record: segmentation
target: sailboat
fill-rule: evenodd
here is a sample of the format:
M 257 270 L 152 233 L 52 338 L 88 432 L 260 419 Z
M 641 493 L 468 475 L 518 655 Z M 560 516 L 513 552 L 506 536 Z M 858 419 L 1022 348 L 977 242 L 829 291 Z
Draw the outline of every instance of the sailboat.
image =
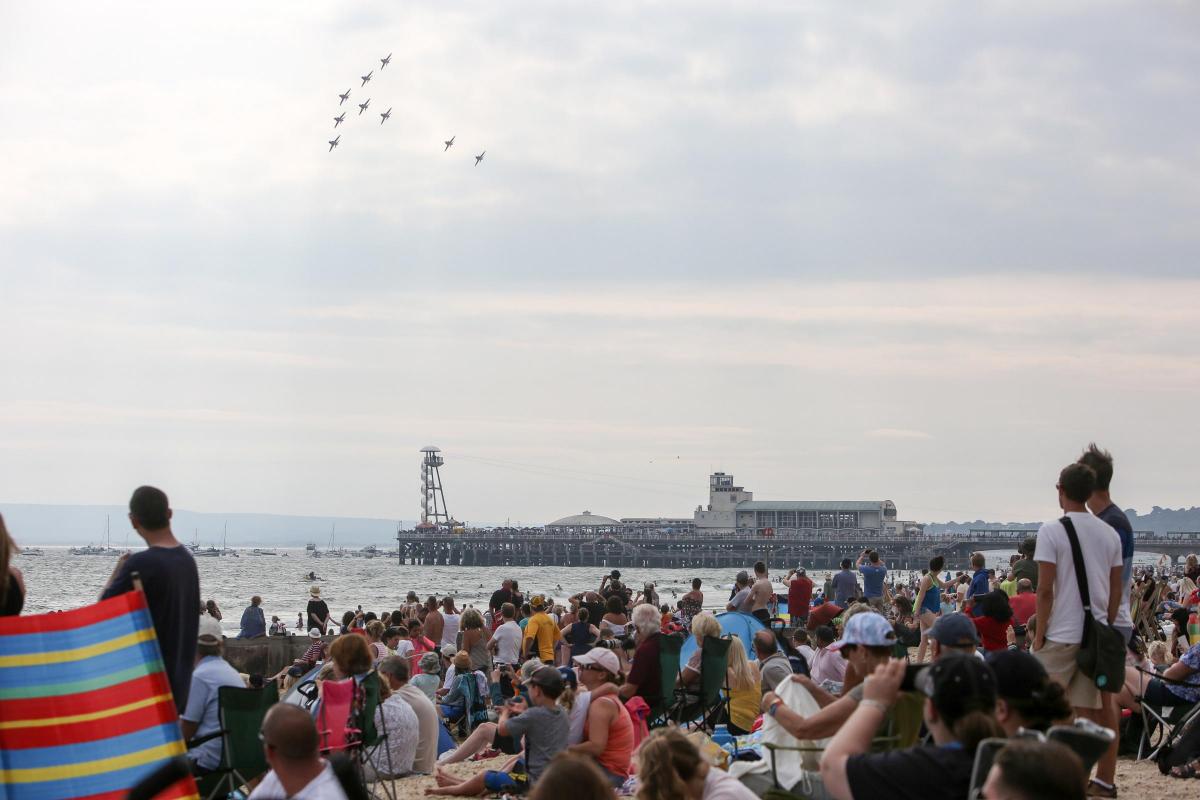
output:
M 105 546 L 95 546 L 90 544 L 84 547 L 71 548 L 69 552 L 73 555 L 109 555 L 118 553 L 109 546 L 111 541 L 110 530 L 110 517 L 106 514 L 106 523 Z
M 327 549 L 323 555 L 326 557 L 337 558 L 341 558 L 345 556 L 345 551 L 341 549 L 335 548 L 336 523 L 333 523 L 329 543 Z
M 216 557 L 220 555 L 220 551 L 214 547 L 202 548 L 199 546 L 198 529 L 195 529 L 192 543 L 186 545 L 194 557 Z
M 226 555 L 236 557 L 240 556 L 236 550 L 232 549 L 227 546 L 227 521 L 224 526 L 223 534 L 222 547 L 218 554 L 225 556 Z

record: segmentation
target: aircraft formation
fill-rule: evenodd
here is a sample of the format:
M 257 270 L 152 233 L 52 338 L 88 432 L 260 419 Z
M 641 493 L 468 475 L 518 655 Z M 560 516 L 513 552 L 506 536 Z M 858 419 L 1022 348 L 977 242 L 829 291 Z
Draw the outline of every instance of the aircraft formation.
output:
M 360 76 L 361 84 L 359 88 L 363 90 L 373 78 L 375 69 L 371 69 L 367 74 Z M 351 97 L 352 87 L 346 89 L 344 93 L 338 93 L 339 109 Z M 346 112 L 342 110 L 339 115 L 332 118 L 334 129 L 338 128 L 346 120 Z M 379 59 L 381 75 L 391 61 L 393 53 L 389 53 L 386 57 Z M 393 108 L 389 107 L 386 111 L 379 113 L 381 126 L 391 118 Z M 357 116 L 361 116 L 370 106 L 371 98 L 367 97 L 362 103 L 358 103 L 359 112 Z M 449 139 L 443 142 L 444 147 L 443 152 L 447 152 L 455 145 L 456 135 L 452 135 Z M 328 140 L 329 153 L 339 146 L 341 135 L 340 133 L 332 140 Z M 485 150 L 474 156 L 474 166 L 478 167 L 486 154 Z

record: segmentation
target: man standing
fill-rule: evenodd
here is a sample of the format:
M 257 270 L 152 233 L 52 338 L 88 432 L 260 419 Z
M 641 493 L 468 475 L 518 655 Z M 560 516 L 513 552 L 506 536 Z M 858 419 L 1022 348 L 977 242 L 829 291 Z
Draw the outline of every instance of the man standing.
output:
M 1032 650 L 1051 677 L 1067 689 L 1068 698 L 1077 715 L 1105 724 L 1100 691 L 1091 679 L 1079 670 L 1076 660 L 1083 634 L 1084 615 L 1070 542 L 1062 520 L 1042 524 L 1038 532 L 1035 556 L 1039 569 L 1036 610 L 1037 628 Z M 1076 463 L 1063 468 L 1058 483 L 1059 503 L 1075 530 L 1080 544 L 1093 615 L 1097 620 L 1111 624 L 1117 619 L 1120 602 L 1122 568 L 1121 543 L 1117 533 L 1106 523 L 1090 514 L 1085 505 L 1095 488 L 1096 474 L 1089 466 Z
M 140 578 L 178 712 L 186 708 L 196 650 L 200 603 L 198 572 L 192 555 L 174 536 L 169 525 L 172 514 L 166 494 L 154 487 L 142 486 L 135 490 L 130 500 L 130 522 L 139 535 L 146 541 L 148 548 L 140 552 L 121 556 L 101 595 L 103 600 L 132 590 L 134 572 Z
M 813 588 L 813 581 L 807 577 L 806 570 L 799 565 L 789 577 L 788 602 L 788 609 L 792 627 L 799 629 L 805 627 L 808 618 Z
M 235 669 L 221 657 L 222 635 L 220 621 L 206 615 L 199 619 L 195 668 L 191 680 L 187 706 L 179 718 L 184 741 L 220 731 L 218 691 L 221 687 L 245 687 L 244 683 Z M 222 751 L 222 738 L 216 737 L 188 751 L 187 757 L 194 762 L 198 774 L 215 770 L 220 766 Z
M 319 738 L 313 718 L 301 707 L 285 703 L 278 703 L 269 709 L 264 719 L 260 734 L 266 759 L 271 769 L 250 796 L 249 800 L 275 800 L 283 797 L 310 798 L 314 800 L 346 800 L 346 796 L 331 767 L 319 754 Z
M 1036 547 L 1036 538 L 1031 537 L 1024 540 L 1019 547 L 1020 558 L 1012 564 L 1012 570 L 1015 581 L 1026 579 L 1030 581 L 1032 587 L 1036 592 L 1037 586 L 1038 569 L 1037 563 L 1034 559 L 1034 554 Z
M 858 585 L 856 577 L 850 570 L 852 561 L 847 557 L 840 562 L 841 570 L 832 577 L 832 588 L 834 593 L 833 602 L 844 610 L 850 603 L 858 594 Z
M 751 614 L 762 623 L 769 624 L 771 617 L 769 605 L 774 598 L 774 590 L 768 574 L 766 563 L 760 560 L 754 564 L 755 579 L 750 592 L 750 602 Z
M 546 612 L 546 600 L 541 594 L 534 596 L 530 601 L 530 607 L 533 612 L 524 629 L 523 644 L 527 657 L 535 657 L 547 664 L 553 664 L 555 643 L 561 638 L 561 631 Z
M 1125 513 L 1113 502 L 1110 493 L 1110 486 L 1113 475 L 1113 458 L 1092 442 L 1077 461 L 1091 468 L 1096 474 L 1095 486 L 1086 504 L 1088 509 L 1117 532 L 1121 546 L 1122 568 L 1120 592 L 1120 603 L 1114 626 L 1124 637 L 1127 644 L 1131 640 L 1134 628 L 1130 607 L 1134 545 L 1133 528 Z M 1119 742 L 1115 738 L 1109 749 L 1098 762 L 1096 776 L 1090 788 L 1093 796 L 1116 796 L 1114 785 Z M 1120 711 L 1116 693 L 1102 692 L 1105 717 L 1101 723 L 1119 733 Z
M 886 567 L 880 563 L 878 551 L 867 549 L 859 557 L 857 563 L 858 570 L 863 576 L 863 591 L 868 603 L 875 611 L 886 616 L 886 611 L 884 601 L 884 583 L 887 571 Z
M 493 592 L 489 601 L 489 610 L 492 616 L 492 628 L 494 632 L 502 623 L 501 609 L 505 603 L 512 603 L 512 584 L 511 579 L 503 579 L 501 588 Z
M 1026 645 L 1025 639 L 1028 621 L 1036 611 L 1036 597 L 1031 582 L 1027 579 L 1020 579 L 1017 583 L 1017 593 L 1009 600 L 1013 611 L 1013 627 L 1017 645 L 1019 649 L 1025 649 Z
M 988 594 L 991 590 L 989 573 L 986 567 L 986 559 L 982 552 L 976 552 L 971 555 L 971 566 L 974 571 L 969 584 L 966 594 L 964 610 L 969 612 L 974 616 L 979 616 L 974 607 L 976 598 Z
M 331 623 L 328 605 L 321 599 L 319 586 L 313 585 L 310 589 L 310 598 L 307 604 L 306 611 L 308 621 L 307 626 L 310 630 L 316 627 L 322 635 L 328 632 L 337 632 L 330 631 Z
M 251 598 L 251 603 L 243 612 L 240 623 L 240 631 L 237 638 L 256 638 L 266 635 L 265 615 L 261 607 L 261 597 L 256 595 Z
M 749 574 L 744 570 L 737 573 L 729 602 L 726 607 L 726 611 L 734 611 L 742 613 L 751 613 L 751 591 Z

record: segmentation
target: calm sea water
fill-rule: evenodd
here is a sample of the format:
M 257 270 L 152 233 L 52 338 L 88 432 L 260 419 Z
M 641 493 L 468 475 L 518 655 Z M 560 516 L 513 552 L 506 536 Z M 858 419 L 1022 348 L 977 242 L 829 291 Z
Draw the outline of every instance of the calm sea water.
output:
M 561 602 L 574 593 L 597 588 L 607 569 L 591 567 L 470 567 L 399 565 L 395 560 L 383 558 L 311 558 L 301 549 L 284 549 L 276 556 L 239 555 L 196 559 L 200 577 L 202 598 L 215 600 L 224 615 L 223 625 L 228 632 L 237 632 L 241 613 L 252 595 L 261 595 L 267 619 L 276 614 L 294 628 L 298 612 L 305 608 L 311 583 L 305 576 L 311 570 L 324 579 L 316 583 L 335 617 L 360 605 L 377 613 L 399 607 L 410 589 L 422 597 L 452 595 L 460 607 L 468 605 L 486 606 L 487 600 L 505 576 L 517 579 L 524 594 L 543 593 Z M 42 556 L 17 555 L 15 563 L 25 574 L 27 594 L 25 613 L 38 613 L 75 608 L 96 601 L 116 562 L 109 556 L 72 556 L 66 548 L 45 548 Z M 692 578 L 701 578 L 707 608 L 724 608 L 736 569 L 711 570 L 622 568 L 622 580 L 636 589 L 644 582 L 655 582 L 663 603 L 673 603 L 673 598 L 689 590 Z M 1007 551 L 988 552 L 990 566 L 1007 565 Z M 793 565 L 771 565 L 773 577 L 780 580 Z M 829 573 L 810 569 L 809 574 L 819 586 Z M 912 574 L 894 570 L 889 576 L 896 581 L 910 580 Z

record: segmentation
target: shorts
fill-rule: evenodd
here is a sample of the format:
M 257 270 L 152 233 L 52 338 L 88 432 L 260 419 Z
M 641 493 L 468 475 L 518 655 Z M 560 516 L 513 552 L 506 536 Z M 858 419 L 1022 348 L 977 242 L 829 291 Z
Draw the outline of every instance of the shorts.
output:
M 488 791 L 494 793 L 524 793 L 529 788 L 529 781 L 524 760 L 518 760 L 514 765 L 512 771 L 506 772 L 488 770 L 484 772 L 484 784 Z
M 752 616 L 765 624 L 769 622 L 771 618 L 769 611 L 765 609 L 758 609 L 752 612 Z
M 1068 702 L 1075 708 L 1096 709 L 1101 708 L 1101 692 L 1092 679 L 1083 673 L 1075 661 L 1080 648 L 1080 644 L 1066 644 L 1046 640 L 1044 646 L 1032 654 L 1039 660 L 1051 679 L 1063 686 L 1066 690 Z

